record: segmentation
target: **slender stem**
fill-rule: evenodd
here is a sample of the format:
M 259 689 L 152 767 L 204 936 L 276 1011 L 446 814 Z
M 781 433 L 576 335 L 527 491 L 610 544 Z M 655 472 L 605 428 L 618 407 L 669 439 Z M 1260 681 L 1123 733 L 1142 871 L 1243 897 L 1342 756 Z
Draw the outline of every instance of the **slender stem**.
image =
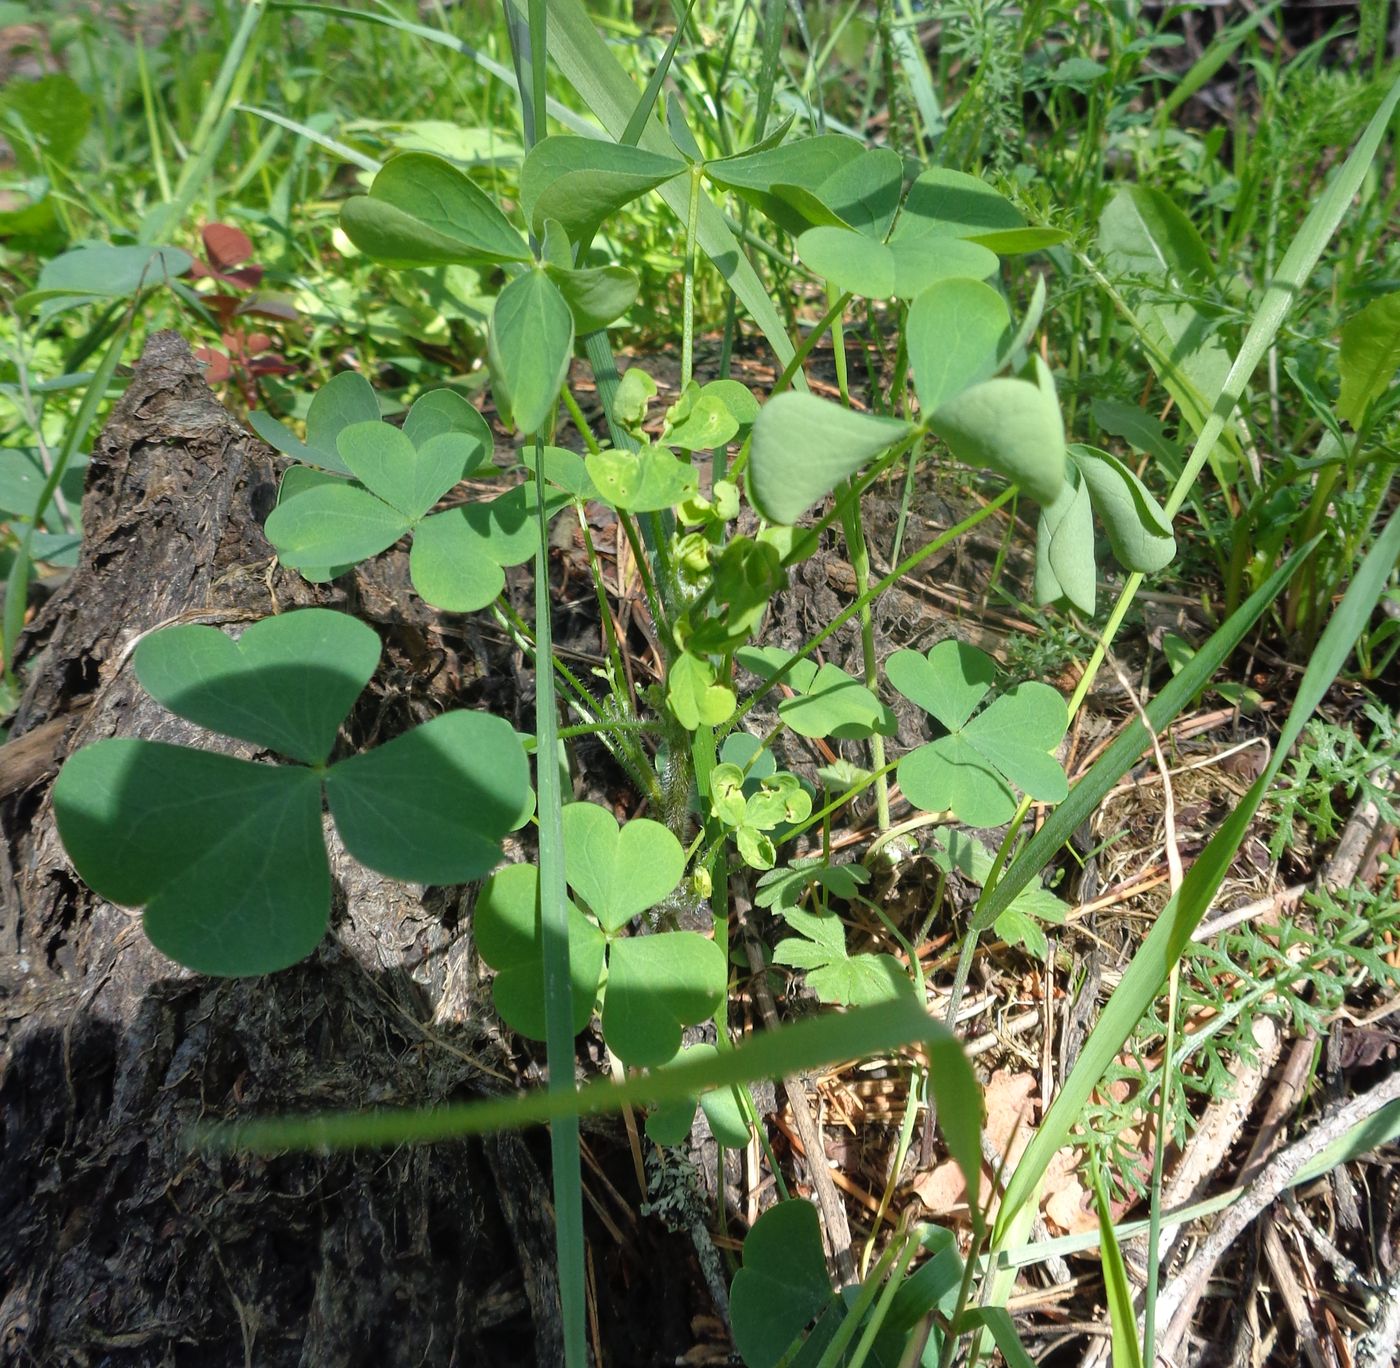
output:
M 683 287 L 682 353 L 680 387 L 683 392 L 693 376 L 693 349 L 696 249 L 702 169 L 694 165 L 690 172 L 690 190 L 686 230 Z

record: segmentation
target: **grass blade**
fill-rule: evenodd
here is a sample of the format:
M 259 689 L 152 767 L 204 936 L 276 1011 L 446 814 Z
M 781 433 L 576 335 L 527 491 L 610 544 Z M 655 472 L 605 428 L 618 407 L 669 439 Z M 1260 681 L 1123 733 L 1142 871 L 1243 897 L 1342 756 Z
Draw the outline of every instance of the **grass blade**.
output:
M 660 89 L 670 69 L 677 47 L 686 27 L 694 5 L 694 0 L 688 0 L 679 18 L 674 32 L 640 99 L 619 139 L 622 144 L 636 146 L 648 121 L 652 115 Z
M 1112 1335 L 1112 1359 L 1114 1368 L 1142 1368 L 1143 1360 L 1141 1347 L 1138 1341 L 1132 1289 L 1123 1257 L 1111 1219 L 1111 1204 L 1101 1168 L 1096 1157 L 1093 1163 L 1093 1188 L 1099 1224 L 1101 1260 Z
M 199 1147 L 264 1153 L 326 1148 L 339 1150 L 437 1141 L 518 1128 L 691 1098 L 708 1090 L 812 1072 L 844 1061 L 880 1055 L 923 1043 L 930 1050 L 933 1074 L 966 1073 L 969 1067 L 956 1039 L 910 996 L 876 1006 L 809 1018 L 756 1036 L 732 1050 L 615 1082 L 601 1077 L 574 1090 L 543 1089 L 434 1109 L 331 1113 L 203 1127 L 192 1132 L 192 1142 Z

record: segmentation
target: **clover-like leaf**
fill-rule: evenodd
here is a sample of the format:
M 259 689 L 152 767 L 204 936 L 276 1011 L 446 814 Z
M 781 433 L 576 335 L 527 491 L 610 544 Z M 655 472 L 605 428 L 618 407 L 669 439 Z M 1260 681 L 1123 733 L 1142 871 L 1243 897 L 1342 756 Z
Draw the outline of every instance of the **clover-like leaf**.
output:
M 735 710 L 737 699 L 732 689 L 717 682 L 714 670 L 708 661 L 687 653 L 682 653 L 672 663 L 667 680 L 667 701 L 677 719 L 686 730 L 695 731 L 700 725 L 717 726 L 728 720 Z
M 374 178 L 369 194 L 348 199 L 341 209 L 341 225 L 353 244 L 372 258 L 395 266 L 418 266 L 481 262 L 492 263 L 529 260 L 529 248 L 492 200 L 449 160 L 425 152 L 405 152 L 391 159 Z
M 554 413 L 573 351 L 574 325 L 569 305 L 552 280 L 541 270 L 528 270 L 503 288 L 493 307 L 488 339 L 488 353 L 497 391 L 498 406 L 509 411 L 518 430 L 529 436 L 544 427 Z
M 732 1087 L 712 1090 L 701 1094 L 699 1102 L 716 1140 L 728 1148 L 741 1148 L 749 1142 L 750 1132 L 743 1108 Z M 648 1116 L 645 1128 L 649 1138 L 660 1145 L 680 1145 L 688 1138 L 693 1124 L 697 1101 L 691 1100 L 660 1105 Z M 718 1052 L 715 1046 L 706 1042 L 682 1048 L 670 1064 L 716 1057 Z
M 690 931 L 675 931 L 615 940 L 609 948 L 607 983 L 602 1017 L 603 1033 L 609 1047 L 628 1065 L 651 1068 L 672 1059 L 680 1046 L 683 1028 L 708 1019 L 722 1000 L 727 987 L 727 967 L 724 953 L 714 941 Z
M 451 389 L 441 388 L 423 393 L 411 407 L 404 421 L 402 432 L 419 449 L 432 439 L 447 433 L 459 434 L 471 440 L 472 450 L 467 459 L 463 474 L 468 475 L 485 463 L 492 452 L 494 443 L 490 427 L 480 413 L 464 398 Z
M 1063 422 L 1050 373 L 1039 356 L 1033 357 L 1033 379 L 1004 377 L 982 381 L 941 404 L 927 419 L 929 428 L 945 440 L 955 456 L 967 464 L 999 470 L 1042 504 L 1053 503 L 1064 481 L 1065 449 Z
M 364 489 L 341 482 L 319 485 L 279 503 L 265 522 L 264 532 L 283 564 L 295 569 L 350 565 L 375 556 L 391 546 L 410 529 L 413 521 Z
M 306 957 L 323 937 L 329 917 L 331 884 L 321 825 L 321 783 L 313 770 L 262 765 L 210 752 L 123 737 L 80 749 L 67 760 L 53 789 L 53 802 L 60 835 L 78 873 L 100 895 L 124 906 L 145 906 L 143 925 L 155 947 L 196 972 L 233 976 L 273 972 Z
M 733 394 L 723 382 L 715 382 L 702 388 L 692 381 L 675 405 L 667 413 L 667 427 L 663 440 L 666 445 L 690 451 L 708 450 L 726 445 L 739 433 L 740 423 L 726 400 Z M 728 386 L 736 386 L 747 395 L 747 391 L 735 382 L 727 382 Z
M 352 474 L 337 451 L 337 440 L 341 431 L 354 424 L 378 421 L 381 417 L 379 402 L 370 383 L 356 371 L 341 371 L 318 390 L 307 411 L 305 443 L 298 439 L 289 429 L 266 413 L 255 411 L 249 414 L 249 423 L 262 439 L 282 453 L 306 464 L 343 475 Z
M 804 659 L 792 666 L 783 678 L 794 694 L 779 703 L 779 716 L 798 734 L 814 738 L 865 739 L 875 732 L 892 736 L 898 724 L 892 712 L 863 684 L 833 664 Z M 791 654 L 778 648 L 742 648 L 736 655 L 739 663 L 766 682 L 788 664 Z
M 483 887 L 473 912 L 473 930 L 479 954 L 497 973 L 492 986 L 493 999 L 502 1019 L 518 1033 L 536 1041 L 546 1038 L 546 1005 L 538 904 L 539 886 L 538 869 L 532 865 L 515 863 L 496 873 Z M 604 965 L 605 938 L 571 901 L 567 906 L 571 992 L 571 1024 L 575 1034 L 585 1029 L 592 1014 Z
M 968 644 L 949 640 L 938 644 L 924 657 L 913 651 L 897 651 L 887 664 L 887 676 L 899 691 L 930 713 L 949 732 L 903 757 L 897 770 L 900 787 L 912 803 L 927 811 L 951 811 L 970 826 L 989 827 L 1009 820 L 1016 806 L 1012 785 L 1043 801 L 1061 801 L 1068 791 L 1063 771 L 1052 753 L 1068 728 L 1068 714 L 1062 697 L 1047 685 L 1032 683 L 1017 686 L 974 714 L 997 676 L 992 659 Z
M 382 648 L 374 630 L 345 614 L 309 607 L 268 618 L 249 626 L 237 640 L 210 625 L 177 625 L 154 633 L 141 640 L 133 657 L 137 678 L 149 694 L 171 710 L 209 730 L 257 744 L 306 764 L 322 764 L 328 757 L 340 726 L 377 666 Z
M 992 247 L 999 235 L 1015 232 L 1025 227 L 1024 217 L 1010 201 L 977 177 L 944 167 L 926 169 L 914 180 L 905 199 L 893 236 L 897 238 L 913 238 L 932 235 L 969 239 Z
M 374 749 L 338 762 L 326 774 L 326 791 L 332 815 L 348 852 L 364 864 L 397 879 L 427 884 L 457 884 L 481 877 L 500 859 L 500 839 L 515 826 L 529 787 L 528 763 L 517 735 L 505 720 L 484 713 L 458 710 L 441 715 Z
M 410 575 L 415 589 L 423 601 L 446 612 L 474 612 L 492 603 L 504 589 L 505 578 L 500 562 L 491 555 L 486 541 L 468 522 L 465 508 L 455 508 L 430 516 L 416 527 L 410 553 Z
M 1115 557 L 1127 569 L 1147 574 L 1162 570 L 1175 557 L 1176 547 L 1172 527 L 1163 510 L 1134 472 L 1111 454 L 1091 447 L 1075 445 L 1070 457 L 1083 478 L 1096 512 L 1102 521 Z
M 901 157 L 889 148 L 863 150 L 860 155 L 845 162 L 822 181 L 815 191 L 816 197 L 846 224 L 871 240 L 884 242 L 900 204 L 903 181 L 903 166 Z
M 907 349 L 923 414 L 934 415 L 944 404 L 995 373 L 998 363 L 998 348 L 1010 325 L 1010 314 L 1002 295 L 983 282 L 970 279 L 947 279 L 931 285 L 916 298 L 910 310 L 906 332 Z
M 698 476 L 693 468 L 662 447 L 644 446 L 637 453 L 612 449 L 588 454 L 585 458 L 585 468 L 601 500 L 631 512 L 653 512 L 668 509 L 690 497 L 698 490 Z
M 685 853 L 679 841 L 666 826 L 646 818 L 634 818 L 621 827 L 609 811 L 592 803 L 580 802 L 567 804 L 563 810 L 566 877 L 570 887 L 585 902 L 608 934 L 618 931 L 634 917 L 658 904 L 673 892 L 685 870 Z
M 906 436 L 912 429 L 908 423 L 853 411 L 803 392 L 786 391 L 763 406 L 754 426 L 749 479 L 749 495 L 762 516 L 779 523 L 792 523 L 842 481 Z
M 546 262 L 545 273 L 555 285 L 570 310 L 576 333 L 582 335 L 605 328 L 625 314 L 635 301 L 639 290 L 639 280 L 634 272 L 622 266 L 607 266 L 575 269 Z
M 480 444 L 466 434 L 449 431 L 437 433 L 417 447 L 405 432 L 379 420 L 345 427 L 337 437 L 337 450 L 348 469 L 368 490 L 413 523 L 424 516 L 444 494 L 461 480 L 469 461 L 480 458 Z
M 542 139 L 532 147 L 520 171 L 520 205 L 533 231 L 539 232 L 547 218 L 557 220 L 575 243 L 586 240 L 608 216 L 635 199 L 687 170 L 685 162 L 635 146 L 598 139 L 556 134 Z
M 888 298 L 895 293 L 896 275 L 894 256 L 883 243 L 844 227 L 818 226 L 799 235 L 796 245 L 798 256 L 807 267 L 838 290 L 872 299 Z
M 901 299 L 912 300 L 930 286 L 940 281 L 957 278 L 982 281 L 995 274 L 999 266 L 997 255 L 988 248 L 965 239 L 929 236 L 908 238 L 896 237 L 885 245 L 894 268 L 894 294 Z
M 157 947 L 200 972 L 233 975 L 273 972 L 308 954 L 325 931 L 330 905 L 330 880 L 321 821 L 323 787 L 346 849 L 370 867 L 393 877 L 423 882 L 458 882 L 484 874 L 499 857 L 501 837 L 520 822 L 529 794 L 528 769 L 520 740 L 507 723 L 482 713 L 448 713 L 376 750 L 324 767 L 337 727 L 379 657 L 378 642 L 370 628 L 315 608 L 268 620 L 223 647 L 211 629 L 180 627 L 152 635 L 138 650 L 138 674 L 160 697 L 192 720 L 306 760 L 310 767 L 262 765 L 215 753 L 133 739 L 105 741 L 71 755 L 53 788 L 60 834 L 79 873 L 97 892 L 117 902 L 145 907 L 147 931 Z
M 1065 601 L 1087 615 L 1093 615 L 1096 605 L 1097 577 L 1091 504 L 1088 486 L 1073 463 L 1059 495 L 1053 503 L 1042 507 L 1039 515 L 1036 548 L 1035 595 L 1037 604 L 1053 604 Z
M 715 183 L 735 192 L 784 230 L 797 234 L 812 226 L 827 224 L 840 226 L 844 220 L 820 199 L 817 192 L 841 167 L 862 155 L 865 150 L 856 139 L 843 135 L 824 134 L 765 150 L 755 151 L 707 163 L 706 174 Z
M 729 1300 L 735 1347 L 748 1368 L 777 1368 L 793 1340 L 836 1301 L 827 1269 L 816 1208 L 811 1202 L 795 1199 L 777 1203 L 759 1218 L 743 1243 L 743 1266 L 733 1279 Z

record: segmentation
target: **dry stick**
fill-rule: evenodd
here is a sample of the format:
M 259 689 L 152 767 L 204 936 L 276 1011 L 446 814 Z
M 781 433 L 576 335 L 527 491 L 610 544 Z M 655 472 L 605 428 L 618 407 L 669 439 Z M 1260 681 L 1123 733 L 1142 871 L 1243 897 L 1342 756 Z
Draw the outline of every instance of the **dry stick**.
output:
M 1189 1329 L 1191 1318 L 1215 1266 L 1238 1236 L 1289 1186 L 1300 1171 L 1330 1145 L 1353 1131 L 1356 1127 L 1388 1105 L 1400 1099 L 1400 1070 L 1369 1091 L 1333 1107 L 1301 1138 L 1283 1150 L 1259 1171 L 1253 1189 L 1225 1212 L 1192 1259 L 1164 1292 L 1159 1303 L 1167 1323 L 1158 1354 L 1171 1362 Z
M 783 1085 L 798 1136 L 806 1152 L 807 1164 L 841 1284 L 847 1285 L 855 1282 L 855 1270 L 851 1253 L 851 1234 L 846 1210 L 827 1163 L 824 1140 L 812 1114 L 804 1080 L 800 1078 L 784 1078 Z M 777 1029 L 780 1023 L 767 979 L 767 969 L 750 921 L 752 908 L 746 890 L 731 884 L 731 913 L 741 927 L 746 956 L 752 973 L 752 989 L 767 1029 Z

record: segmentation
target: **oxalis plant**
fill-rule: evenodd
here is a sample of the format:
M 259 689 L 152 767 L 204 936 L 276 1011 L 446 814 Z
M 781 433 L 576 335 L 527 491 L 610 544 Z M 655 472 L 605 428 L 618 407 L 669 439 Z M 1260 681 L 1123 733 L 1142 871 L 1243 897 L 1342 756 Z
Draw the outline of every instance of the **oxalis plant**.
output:
M 912 1047 L 900 1162 L 922 1107 L 932 1108 L 967 1184 L 973 1246 L 960 1250 L 951 1232 L 904 1223 L 855 1285 L 831 1285 L 811 1204 L 781 1201 L 751 1230 L 731 1292 L 733 1336 L 748 1364 L 940 1363 L 971 1333 L 1026 1361 L 1004 1304 L 1007 1266 L 983 1260 L 1022 1242 L 1037 1178 L 1213 897 L 1274 772 L 1270 769 L 1198 860 L 1119 989 L 989 1222 L 982 1211 L 981 1096 L 952 1031 L 929 1018 L 915 944 L 871 895 L 873 857 L 927 828 L 935 864 L 980 888 L 955 979 L 954 1010 L 977 937 L 989 927 L 1034 955 L 1047 953 L 1041 925 L 1065 916 L 1043 873 L 1069 835 L 1243 638 L 1298 567 L 1300 550 L 1266 578 L 1071 790 L 1056 754 L 1095 668 L 1070 701 L 1039 680 L 1010 686 L 987 654 L 956 640 L 878 658 L 871 605 L 899 577 L 1018 498 L 1037 505 L 1036 593 L 1041 603 L 1092 614 L 1100 582 L 1095 526 L 1130 579 L 1105 632 L 1104 650 L 1138 583 L 1174 556 L 1173 518 L 1283 315 L 1270 293 L 1165 504 L 1112 453 L 1067 441 L 1051 368 L 1034 344 L 1046 295 L 1040 283 L 1017 318 L 1005 282 L 1006 260 L 1059 242 L 982 179 L 831 135 L 792 137 L 785 123 L 731 155 L 706 155 L 675 104 L 654 110 L 665 64 L 644 96 L 619 91 L 608 54 L 578 5 L 566 0 L 513 17 L 528 146 L 510 213 L 449 160 L 416 151 L 394 157 L 342 211 L 342 228 L 360 251 L 394 269 L 465 264 L 499 275 L 487 345 L 495 410 L 521 438 L 525 481 L 487 501 L 470 498 L 463 482 L 497 468 L 491 428 L 452 390 L 428 392 L 394 425 L 362 376 L 340 374 L 314 396 L 300 435 L 264 413 L 252 425 L 291 460 L 264 532 L 284 564 L 320 582 L 407 540 L 413 592 L 442 613 L 492 612 L 536 663 L 536 736 L 477 711 L 451 711 L 365 753 L 336 755 L 341 726 L 380 659 L 375 632 L 341 613 L 295 610 L 233 632 L 185 625 L 151 633 L 132 657 L 141 685 L 186 720 L 247 745 L 247 759 L 127 738 L 99 742 L 69 759 L 53 791 L 60 832 L 77 870 L 102 897 L 141 909 L 152 942 L 194 971 L 228 975 L 270 973 L 314 951 L 330 911 L 323 803 L 350 855 L 387 876 L 425 885 L 482 880 L 473 926 L 499 1015 L 522 1036 L 547 1042 L 548 1090 L 428 1112 L 266 1120 L 206 1134 L 205 1142 L 259 1150 L 428 1140 L 550 1122 L 567 1361 L 586 1362 L 577 1116 L 643 1105 L 652 1142 L 677 1144 L 700 1104 L 721 1144 L 744 1145 L 757 1122 L 749 1082 Z M 679 211 L 684 230 L 680 395 L 655 422 L 656 384 L 641 367 L 618 377 L 605 331 L 636 302 L 638 277 L 592 248 L 611 216 L 649 195 Z M 1002 487 L 975 511 L 873 581 L 860 500 L 873 485 L 925 456 L 987 474 Z M 774 961 L 839 1010 L 740 1040 L 727 1019 L 741 887 L 768 921 Z M 694 283 L 707 258 L 768 337 L 784 369 L 763 403 L 730 378 L 694 375 Z M 547 559 L 550 520 L 575 519 L 595 573 L 607 666 L 581 680 L 552 653 Z M 606 504 L 634 551 L 665 674 L 634 706 L 584 509 Z M 795 652 L 763 643 L 768 605 L 828 529 L 840 529 L 856 579 L 855 602 Z M 827 308 L 799 345 L 789 339 L 715 202 L 767 218 Z M 563 801 L 559 742 L 595 733 L 614 753 L 653 814 L 622 823 L 598 804 Z M 1343 662 L 1400 548 L 1400 523 L 1391 523 L 1361 567 L 1301 686 L 1304 717 Z M 1280 292 L 1312 266 L 1384 129 L 1393 94 L 1279 270 Z M 846 373 L 844 329 L 860 323 L 884 330 L 896 358 L 892 388 L 857 406 Z M 545 136 L 545 38 L 562 72 L 592 104 L 609 137 Z M 867 788 L 875 791 L 878 833 L 862 863 L 833 861 L 829 820 Z M 594 370 L 608 431 L 590 432 L 566 383 L 578 345 Z M 618 1076 L 575 1087 L 573 1040 L 595 1022 Z M 830 335 L 840 399 L 810 394 L 802 362 Z M 928 717 L 928 742 L 891 757 L 896 696 Z M 853 743 L 863 755 L 799 775 L 797 739 Z M 844 913 L 860 907 L 886 925 L 889 949 L 851 951 Z M 519 617 L 504 593 L 506 567 L 534 563 L 534 621 Z M 817 653 L 849 621 L 858 624 L 862 664 L 850 673 Z M 538 859 L 499 867 L 503 837 L 534 821 Z M 575 419 L 585 452 L 554 444 L 561 400 Z M 1035 802 L 1054 810 L 1029 842 L 1021 824 Z M 714 1044 L 684 1046 L 686 1029 L 709 1024 Z M 759 736 L 750 721 L 766 699 L 776 720 Z M 891 778 L 913 814 L 895 827 Z M 709 911 L 703 930 L 678 924 L 698 907 Z M 969 832 L 1006 828 L 995 849 Z

